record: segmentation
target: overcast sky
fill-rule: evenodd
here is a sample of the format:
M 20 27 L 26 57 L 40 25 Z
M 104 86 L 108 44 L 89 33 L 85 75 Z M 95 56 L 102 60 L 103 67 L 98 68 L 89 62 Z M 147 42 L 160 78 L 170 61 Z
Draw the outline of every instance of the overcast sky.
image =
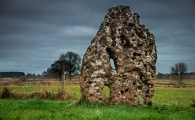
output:
M 157 48 L 158 59 L 156 64 L 157 72 L 170 73 L 170 67 L 179 62 L 185 62 L 188 66 L 188 72 L 195 72 L 195 0 L 0 0 L 0 72 L 11 71 L 18 71 L 28 73 L 40 74 L 44 71 L 47 70 L 54 61 L 58 59 L 61 54 L 70 51 L 78 53 L 82 59 L 92 39 L 94 38 L 110 7 L 114 7 L 118 5 L 122 5 L 129 6 L 132 13 L 139 13 L 141 25 L 143 24 L 154 34 Z

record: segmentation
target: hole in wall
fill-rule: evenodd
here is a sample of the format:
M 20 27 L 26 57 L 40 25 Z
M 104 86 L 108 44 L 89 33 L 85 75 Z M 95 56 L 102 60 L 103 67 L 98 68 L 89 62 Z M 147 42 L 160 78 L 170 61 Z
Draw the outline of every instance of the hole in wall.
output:
M 104 86 L 103 91 L 104 97 L 105 95 L 106 103 L 109 103 L 110 95 L 110 88 L 108 86 Z
M 116 69 L 116 67 L 113 59 L 111 57 L 110 59 L 110 64 L 112 68 L 112 69 Z
M 109 58 L 110 65 L 112 69 L 117 69 L 116 63 L 115 62 L 113 58 L 113 53 L 111 49 L 112 48 L 106 48 L 106 50 L 108 54 L 110 59 Z
M 142 90 L 142 86 L 138 86 L 138 89 L 141 90 Z
M 125 92 L 128 92 L 129 90 L 129 88 L 125 89 Z
M 136 81 L 133 81 L 133 85 L 136 85 Z

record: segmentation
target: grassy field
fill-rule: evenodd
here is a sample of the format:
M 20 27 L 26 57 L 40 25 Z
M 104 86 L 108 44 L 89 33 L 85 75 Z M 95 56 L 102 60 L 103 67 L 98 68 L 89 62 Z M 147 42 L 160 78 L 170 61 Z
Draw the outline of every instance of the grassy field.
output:
M 162 84 L 178 84 L 178 81 L 177 80 L 167 79 L 159 79 L 155 80 L 155 83 Z M 186 84 L 195 84 L 195 79 L 187 79 L 183 80 L 183 83 Z
M 37 98 L 29 99 L 18 99 L 14 98 L 0 99 L 0 120 L 27 120 L 31 119 L 36 120 L 50 120 L 54 119 L 59 120 L 66 120 L 64 119 L 73 120 L 81 120 L 79 119 L 86 120 L 118 120 L 116 119 L 123 120 L 136 120 L 134 119 L 141 120 L 166 120 L 195 120 L 195 107 L 192 106 L 193 102 L 195 99 L 195 88 L 165 88 L 155 87 L 155 94 L 153 98 L 153 106 L 145 108 L 139 107 L 126 106 L 118 105 L 108 105 L 87 103 L 80 105 L 73 105 L 71 104 L 79 100 L 80 96 L 79 86 L 66 86 L 66 91 L 70 93 L 75 95 L 74 99 L 70 99 L 63 101 L 59 101 L 45 100 Z M 60 86 L 9 86 L 9 88 L 12 92 L 19 93 L 30 93 L 34 91 L 41 91 L 42 89 L 46 89 L 52 92 L 57 92 Z M 104 93 L 107 97 L 109 95 L 108 88 L 104 88 Z M 0 88 L 0 91 L 2 91 L 2 88 Z

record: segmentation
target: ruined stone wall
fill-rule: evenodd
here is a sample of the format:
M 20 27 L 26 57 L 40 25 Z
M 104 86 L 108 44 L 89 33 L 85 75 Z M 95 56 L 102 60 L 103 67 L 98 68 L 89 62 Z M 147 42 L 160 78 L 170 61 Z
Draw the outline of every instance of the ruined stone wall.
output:
M 154 93 L 153 85 L 155 77 L 156 70 L 155 65 L 157 57 L 154 37 L 145 26 L 139 23 L 139 16 L 136 12 L 133 16 L 128 6 L 118 6 L 109 9 L 109 11 L 100 27 L 99 31 L 92 41 L 85 54 L 83 59 L 80 80 L 79 79 L 80 84 L 82 97 L 81 100 L 85 101 L 96 102 L 105 102 L 105 97 L 102 91 L 105 85 L 110 88 L 110 95 L 109 99 L 111 104 L 125 104 L 147 106 L 152 104 L 151 99 Z M 112 67 L 110 62 L 112 58 L 114 62 L 115 68 Z

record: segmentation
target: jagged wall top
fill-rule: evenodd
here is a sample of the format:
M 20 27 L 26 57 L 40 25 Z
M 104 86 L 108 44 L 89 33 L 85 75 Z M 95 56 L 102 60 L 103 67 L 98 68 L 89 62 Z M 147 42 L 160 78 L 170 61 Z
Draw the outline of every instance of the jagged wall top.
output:
M 103 21 L 97 34 L 91 42 L 91 44 L 88 48 L 83 58 L 80 80 L 81 92 L 82 96 L 82 100 L 97 102 L 101 102 L 105 100 L 105 97 L 102 92 L 104 86 L 108 86 L 110 89 L 110 103 L 123 103 L 128 104 L 135 105 L 139 104 L 143 106 L 151 105 L 151 99 L 153 95 L 154 91 L 153 86 L 153 80 L 155 79 L 155 75 L 156 69 L 155 65 L 157 57 L 154 37 L 145 26 L 139 23 L 139 16 L 136 12 L 133 16 L 129 8 L 129 7 L 120 5 L 116 7 L 110 8 L 108 13 Z M 115 68 L 112 68 L 110 62 L 112 58 L 114 62 Z

